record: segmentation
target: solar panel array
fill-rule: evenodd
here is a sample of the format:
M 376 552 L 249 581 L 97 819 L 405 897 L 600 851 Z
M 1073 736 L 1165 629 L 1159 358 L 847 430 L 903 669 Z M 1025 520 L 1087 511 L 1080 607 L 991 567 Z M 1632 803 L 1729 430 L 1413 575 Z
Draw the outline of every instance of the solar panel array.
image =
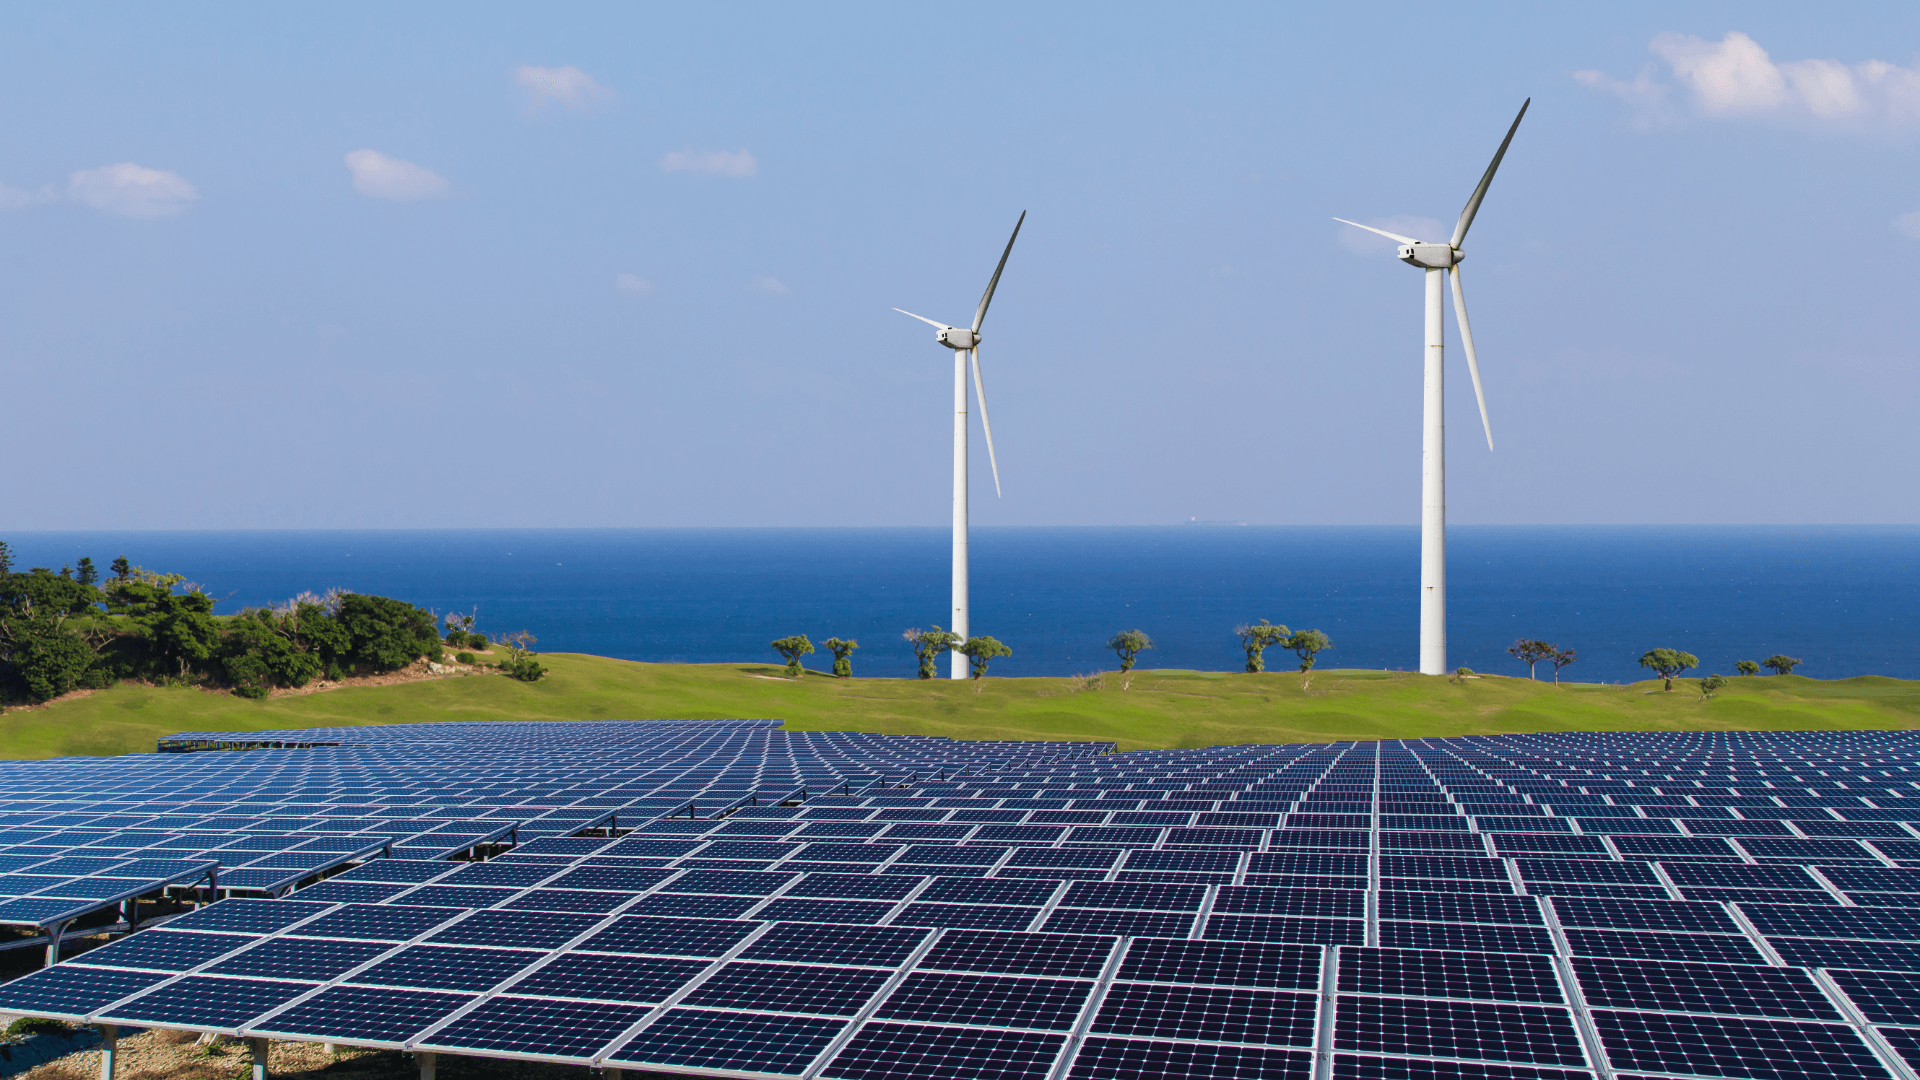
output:
M 619 836 L 525 830 L 512 852 L 483 862 L 378 856 L 281 899 L 228 899 L 0 987 L 0 1009 L 85 1021 L 659 1071 L 858 1080 L 959 1076 L 1045 1080 L 1177 1077 L 1507 1078 L 1914 1076 L 1920 1053 L 1920 738 L 1909 732 L 1578 734 L 1102 754 L 1091 744 L 981 744 L 781 733 L 765 724 L 434 725 L 244 736 L 310 748 L 44 763 L 3 769 L 9 790 L 170 797 L 327 795 L 346 807 L 439 805 L 471 813 L 512 788 L 528 821 L 619 805 Z

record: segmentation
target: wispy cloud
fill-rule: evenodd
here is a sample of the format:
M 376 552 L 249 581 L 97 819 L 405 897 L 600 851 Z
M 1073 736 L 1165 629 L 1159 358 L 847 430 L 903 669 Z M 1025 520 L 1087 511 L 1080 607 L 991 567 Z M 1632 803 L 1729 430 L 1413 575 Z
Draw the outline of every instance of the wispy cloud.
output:
M 644 296 L 652 294 L 656 290 L 655 282 L 633 273 L 620 273 L 615 276 L 615 290 L 623 295 L 636 296 Z
M 744 148 L 737 152 L 695 150 L 691 149 L 669 152 L 662 160 L 662 170 L 669 172 L 687 172 L 706 175 L 718 175 L 739 178 L 756 176 L 758 172 L 757 160 Z
M 784 297 L 791 295 L 791 289 L 785 284 L 776 278 L 766 275 L 756 275 L 750 282 L 748 287 L 751 291 L 770 296 Z
M 103 212 L 138 218 L 151 218 L 181 213 L 199 196 L 194 186 L 176 173 L 148 168 L 128 162 L 70 173 L 67 198 Z
M 613 99 L 616 94 L 576 66 L 547 67 L 524 65 L 514 70 L 513 80 L 526 91 L 528 104 L 535 107 L 554 104 L 576 109 L 585 109 Z
M 449 182 L 438 174 L 422 166 L 369 149 L 361 149 L 345 154 L 344 161 L 351 173 L 355 190 L 371 197 L 397 201 L 411 201 L 445 196 L 451 188 Z
M 1630 82 L 1596 71 L 1576 71 L 1572 77 L 1588 86 L 1619 96 L 1650 117 L 1666 112 L 1670 89 L 1682 90 L 1695 115 L 1716 119 L 1749 118 L 1857 128 L 1905 129 L 1920 126 L 1920 70 L 1872 59 L 1850 64 L 1831 59 L 1776 61 L 1749 35 L 1731 30 L 1718 42 L 1676 33 L 1661 33 L 1650 42 L 1649 51 L 1666 65 L 1674 83 L 1661 82 L 1652 70 L 1644 70 Z
M 1399 215 L 1385 218 L 1361 219 L 1367 225 L 1401 235 L 1434 242 L 1443 242 L 1451 236 L 1451 228 L 1434 219 L 1414 216 Z M 1371 254 L 1395 247 L 1397 242 L 1385 237 L 1335 221 L 1341 242 L 1352 251 Z

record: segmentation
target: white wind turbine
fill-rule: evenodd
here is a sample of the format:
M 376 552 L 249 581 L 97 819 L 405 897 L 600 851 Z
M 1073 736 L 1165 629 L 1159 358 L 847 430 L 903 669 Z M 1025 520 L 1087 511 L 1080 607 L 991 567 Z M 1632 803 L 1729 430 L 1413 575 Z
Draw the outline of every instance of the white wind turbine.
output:
M 969 635 L 968 490 L 968 463 L 967 368 L 970 360 L 975 391 L 980 403 L 983 425 L 997 496 L 1000 489 L 978 355 L 980 329 L 1024 217 L 1024 210 L 980 301 L 970 328 L 957 328 L 899 309 L 893 309 L 937 328 L 936 341 L 954 351 L 954 443 L 952 521 L 951 631 L 964 641 Z M 951 679 L 964 679 L 968 676 L 968 659 L 955 651 L 951 656 Z
M 1424 386 L 1421 587 L 1419 669 L 1424 674 L 1447 674 L 1445 518 L 1445 458 L 1443 372 L 1443 275 L 1450 274 L 1453 304 L 1490 451 L 1493 443 L 1460 277 L 1461 246 L 1531 99 L 1524 103 L 1493 159 L 1462 212 L 1449 242 L 1432 244 L 1342 219 L 1334 219 L 1399 241 L 1398 258 L 1425 271 Z

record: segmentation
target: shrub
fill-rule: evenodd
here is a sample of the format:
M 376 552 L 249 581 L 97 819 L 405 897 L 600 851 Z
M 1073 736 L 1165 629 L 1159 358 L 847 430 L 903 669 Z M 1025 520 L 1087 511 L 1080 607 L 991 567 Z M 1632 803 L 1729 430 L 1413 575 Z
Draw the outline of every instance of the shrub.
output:
M 472 666 L 477 662 L 477 657 L 471 652 L 462 651 L 457 654 L 455 658 L 457 662 L 463 665 Z
M 4 1034 L 9 1037 L 21 1037 L 39 1034 L 51 1034 L 68 1035 L 74 1032 L 73 1026 L 63 1021 L 38 1017 L 19 1017 L 6 1027 Z
M 37 624 L 15 644 L 11 659 L 30 700 L 43 702 L 86 685 L 89 670 L 97 657 L 83 640 L 73 633 Z
M 528 654 L 501 663 L 501 666 L 509 677 L 522 681 L 531 682 L 537 681 L 550 670 L 539 664 L 533 655 Z
M 438 651 L 441 643 L 430 612 L 398 600 L 361 594 L 342 595 L 335 621 L 347 631 L 348 647 L 345 656 L 339 659 L 353 666 L 378 672 L 396 670 Z

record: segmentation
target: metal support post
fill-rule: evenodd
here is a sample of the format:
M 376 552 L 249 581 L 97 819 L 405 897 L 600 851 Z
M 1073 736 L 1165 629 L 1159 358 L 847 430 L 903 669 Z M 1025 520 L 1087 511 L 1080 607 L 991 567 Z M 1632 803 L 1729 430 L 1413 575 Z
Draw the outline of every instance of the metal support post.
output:
M 116 1063 L 118 1026 L 110 1024 L 100 1025 L 99 1030 L 102 1038 L 101 1049 L 100 1080 L 113 1080 Z
M 57 924 L 47 927 L 48 943 L 46 947 L 45 966 L 51 967 L 58 962 L 62 939 L 69 922 L 62 922 Z
M 247 1039 L 252 1059 L 251 1080 L 268 1080 L 268 1061 L 271 1041 L 262 1037 L 251 1037 Z
M 435 1080 L 437 1062 L 435 1053 L 431 1051 L 422 1051 L 416 1053 L 415 1057 L 418 1064 L 420 1080 Z

